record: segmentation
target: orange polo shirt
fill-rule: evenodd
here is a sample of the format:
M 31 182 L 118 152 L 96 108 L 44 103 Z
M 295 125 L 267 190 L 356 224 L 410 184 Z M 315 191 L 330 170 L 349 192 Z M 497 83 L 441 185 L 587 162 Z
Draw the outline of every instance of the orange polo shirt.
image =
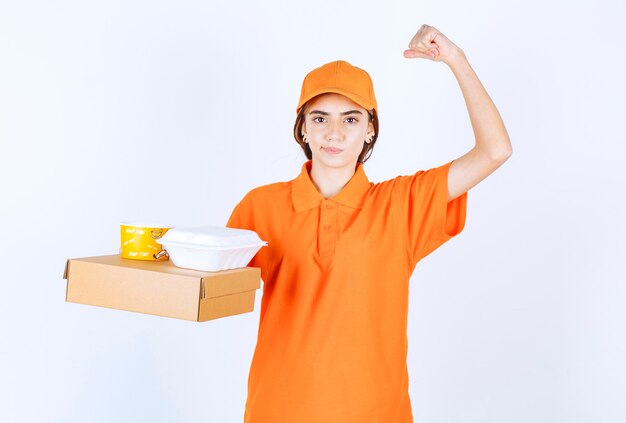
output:
M 314 186 L 309 175 L 311 164 L 308 160 L 295 180 L 262 186 L 249 192 L 235 208 L 227 226 L 255 230 L 267 243 L 248 265 L 260 268 L 264 283 L 257 342 L 250 369 L 244 421 L 250 423 L 408 423 L 413 421 L 408 389 L 407 352 L 407 327 L 409 280 L 416 263 L 462 230 L 465 224 L 467 193 L 451 201 L 447 202 L 447 176 L 451 162 L 439 167 L 378 183 L 369 182 L 361 164 L 344 188 L 332 199 L 324 199 Z

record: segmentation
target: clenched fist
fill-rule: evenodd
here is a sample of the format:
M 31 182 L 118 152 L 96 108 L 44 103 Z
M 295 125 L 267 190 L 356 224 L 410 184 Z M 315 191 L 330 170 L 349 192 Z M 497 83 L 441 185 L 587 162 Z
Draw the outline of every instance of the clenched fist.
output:
M 404 51 L 404 57 L 409 58 L 424 58 L 436 61 L 441 61 L 448 64 L 450 60 L 456 57 L 459 53 L 463 53 L 461 49 L 453 43 L 445 36 L 434 27 L 424 24 L 419 29 L 409 43 L 409 49 Z

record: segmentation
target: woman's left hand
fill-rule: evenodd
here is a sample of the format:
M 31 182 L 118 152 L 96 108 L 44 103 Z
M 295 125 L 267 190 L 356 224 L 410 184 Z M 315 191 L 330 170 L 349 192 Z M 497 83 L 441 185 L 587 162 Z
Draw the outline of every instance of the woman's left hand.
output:
M 449 64 L 450 60 L 456 57 L 460 53 L 464 52 L 434 27 L 424 24 L 419 29 L 415 35 L 411 40 L 409 44 L 409 49 L 404 51 L 404 57 L 409 58 L 423 58 L 435 61 L 440 61 Z

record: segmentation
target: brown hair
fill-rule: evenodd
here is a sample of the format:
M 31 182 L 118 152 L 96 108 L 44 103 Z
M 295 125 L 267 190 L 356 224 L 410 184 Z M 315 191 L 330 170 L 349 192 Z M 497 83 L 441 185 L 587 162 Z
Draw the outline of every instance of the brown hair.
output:
M 304 142 L 302 135 L 302 130 L 305 120 L 305 115 L 308 109 L 308 105 L 314 99 L 311 99 L 302 106 L 298 112 L 294 126 L 294 135 L 295 141 L 299 144 L 308 160 L 312 160 L 312 153 L 309 144 Z M 368 110 L 369 122 L 372 122 L 374 129 L 374 135 L 371 142 L 367 143 L 364 142 L 363 148 L 358 158 L 358 163 L 365 163 L 371 155 L 373 149 L 378 137 L 379 127 L 379 122 L 376 110 L 372 109 L 373 110 Z

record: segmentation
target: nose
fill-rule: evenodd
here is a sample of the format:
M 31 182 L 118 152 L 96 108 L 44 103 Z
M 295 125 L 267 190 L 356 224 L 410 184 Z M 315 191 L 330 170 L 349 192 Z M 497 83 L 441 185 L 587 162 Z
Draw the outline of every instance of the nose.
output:
M 327 140 L 330 141 L 342 141 L 344 136 L 341 124 L 341 122 L 331 122 L 329 126 L 328 127 Z

